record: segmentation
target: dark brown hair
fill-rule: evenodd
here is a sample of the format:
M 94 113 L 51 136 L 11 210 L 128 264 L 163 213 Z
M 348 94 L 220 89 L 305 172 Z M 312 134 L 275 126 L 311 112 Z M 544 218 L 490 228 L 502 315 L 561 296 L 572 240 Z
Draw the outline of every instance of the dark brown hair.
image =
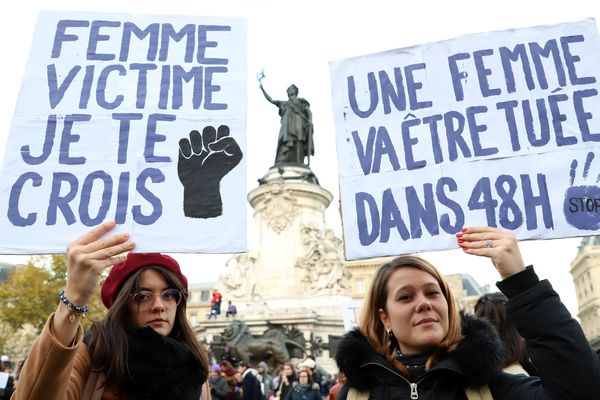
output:
M 505 346 L 507 351 L 504 361 L 504 368 L 512 364 L 518 363 L 531 375 L 536 375 L 538 374 L 530 359 L 528 354 L 525 340 L 519 333 L 511 320 L 507 318 L 505 304 L 508 300 L 506 296 L 499 292 L 494 293 L 488 293 L 480 297 L 475 306 L 475 316 L 486 319 L 492 323 Z
M 289 366 L 291 369 L 292 373 L 290 376 L 293 381 L 297 380 L 296 368 L 295 367 L 293 362 L 289 361 L 285 363 L 284 363 L 282 367 L 282 371 L 284 371 L 283 367 L 285 366 Z
M 127 371 L 127 358 L 128 350 L 126 328 L 132 324 L 128 306 L 130 295 L 139 288 L 140 275 L 147 269 L 154 269 L 163 275 L 169 286 L 178 289 L 181 293 L 185 293 L 185 287 L 179 278 L 172 271 L 160 266 L 148 266 L 137 271 L 127 279 L 118 293 L 111 307 L 102 321 L 92 323 L 86 341 L 90 354 L 92 371 L 101 372 L 106 376 L 106 382 L 108 386 L 118 389 L 122 387 Z M 173 328 L 169 336 L 181 342 L 190 349 L 203 371 L 208 371 L 208 362 L 206 351 L 196 338 L 188 322 L 186 315 L 186 302 L 185 297 L 177 307 L 175 320 Z
M 388 334 L 379 316 L 378 310 L 382 309 L 387 312 L 386 306 L 388 295 L 387 284 L 392 274 L 397 270 L 403 268 L 415 268 L 423 271 L 433 276 L 439 285 L 448 306 L 448 318 L 449 324 L 448 331 L 427 362 L 426 367 L 428 369 L 435 365 L 444 354 L 452 350 L 459 343 L 462 338 L 460 317 L 453 295 L 448 284 L 436 268 L 427 261 L 419 257 L 410 255 L 398 257 L 379 268 L 372 283 L 364 305 L 361 311 L 359 329 L 376 352 L 384 357 L 407 377 L 409 377 L 408 369 L 395 357 L 395 350 Z

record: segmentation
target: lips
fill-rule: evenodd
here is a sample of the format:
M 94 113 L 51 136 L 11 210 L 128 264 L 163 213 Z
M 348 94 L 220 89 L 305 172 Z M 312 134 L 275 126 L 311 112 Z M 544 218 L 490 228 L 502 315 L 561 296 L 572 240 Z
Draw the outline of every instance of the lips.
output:
M 420 320 L 414 325 L 417 326 L 429 323 L 437 323 L 438 321 L 438 319 L 434 318 L 425 318 Z
M 160 323 L 164 323 L 168 321 L 158 318 L 156 319 L 155 319 L 149 322 L 149 324 Z

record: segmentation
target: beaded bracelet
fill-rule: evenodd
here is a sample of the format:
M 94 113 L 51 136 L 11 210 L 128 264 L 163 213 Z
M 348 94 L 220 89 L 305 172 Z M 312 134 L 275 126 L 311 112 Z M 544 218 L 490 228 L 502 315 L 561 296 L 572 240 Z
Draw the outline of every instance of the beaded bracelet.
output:
M 85 318 L 85 313 L 89 312 L 89 308 L 87 304 L 82 307 L 76 305 L 68 300 L 65 296 L 65 291 L 64 289 L 59 293 L 59 297 L 62 303 L 66 305 L 68 309 L 69 313 L 69 320 L 74 323 L 76 316 L 80 315 Z

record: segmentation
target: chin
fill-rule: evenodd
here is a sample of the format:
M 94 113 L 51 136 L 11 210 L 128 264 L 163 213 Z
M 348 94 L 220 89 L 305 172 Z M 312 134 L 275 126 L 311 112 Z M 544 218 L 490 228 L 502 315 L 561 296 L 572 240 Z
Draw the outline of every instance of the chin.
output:
M 171 332 L 172 329 L 163 327 L 159 328 L 155 328 L 151 326 L 150 326 L 155 332 L 162 336 L 168 336 Z
M 443 336 L 439 335 L 425 335 L 421 339 L 419 344 L 418 345 L 420 349 L 424 352 L 437 348 L 443 340 Z

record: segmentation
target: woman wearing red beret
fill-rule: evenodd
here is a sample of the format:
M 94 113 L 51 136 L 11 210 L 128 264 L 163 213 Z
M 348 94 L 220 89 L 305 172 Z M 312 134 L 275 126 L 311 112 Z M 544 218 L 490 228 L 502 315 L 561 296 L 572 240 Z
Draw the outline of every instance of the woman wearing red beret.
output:
M 114 221 L 101 224 L 69 245 L 67 251 L 67 286 L 60 294 L 60 302 L 56 312 L 50 316 L 40 336 L 36 341 L 22 370 L 18 387 L 13 399 L 77 400 L 126 399 L 158 399 L 199 400 L 207 378 L 208 364 L 206 353 L 195 337 L 186 319 L 187 280 L 173 258 L 157 253 L 123 255 L 135 247 L 128 234 L 104 235 L 115 227 Z M 108 267 L 113 267 L 101 288 L 102 301 L 108 310 L 103 320 L 94 323 L 84 337 L 80 322 L 87 310 L 87 304 L 96 289 L 102 273 Z

